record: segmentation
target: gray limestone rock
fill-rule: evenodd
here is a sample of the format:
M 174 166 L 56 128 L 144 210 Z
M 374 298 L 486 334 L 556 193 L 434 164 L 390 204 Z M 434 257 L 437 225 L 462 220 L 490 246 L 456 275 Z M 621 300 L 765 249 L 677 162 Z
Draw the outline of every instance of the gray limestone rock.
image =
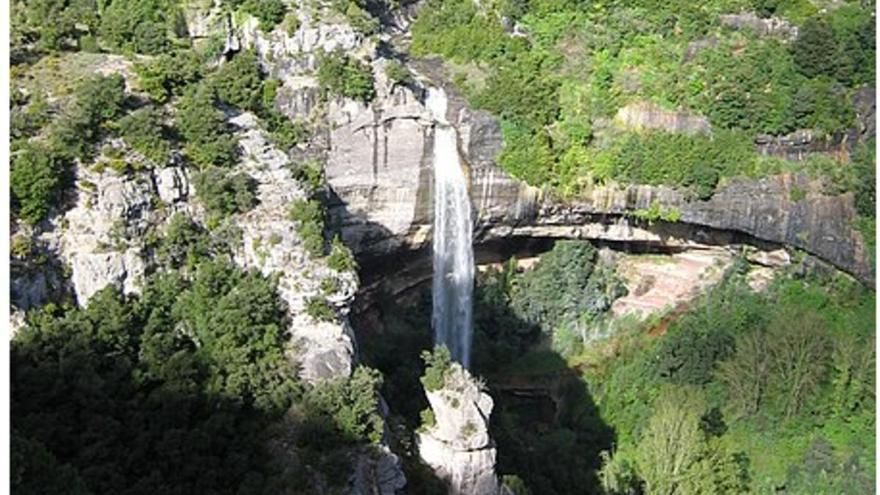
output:
M 747 12 L 745 13 L 719 15 L 720 24 L 739 29 L 751 29 L 763 36 L 774 36 L 789 40 L 794 40 L 798 34 L 798 28 L 787 20 L 776 17 L 764 18 L 760 18 L 753 12 Z
M 81 166 L 78 171 L 76 205 L 64 214 L 65 227 L 62 232 L 59 257 L 71 267 L 71 280 L 78 304 L 85 306 L 92 295 L 109 284 L 115 284 L 121 287 L 125 293 L 139 293 L 146 267 L 145 254 L 143 248 L 143 237 L 154 220 L 154 195 L 153 181 L 148 171 L 131 174 L 118 174 L 109 170 L 97 172 Z
M 867 282 L 873 278 L 864 239 L 853 227 L 856 216 L 852 194 L 829 196 L 822 193 L 821 185 L 800 176 L 783 175 L 756 180 L 735 178 L 720 186 L 712 198 L 705 201 L 693 200 L 668 187 L 639 185 L 590 187 L 576 200 L 563 202 L 517 180 L 494 164 L 502 142 L 498 121 L 487 114 L 468 110 L 462 98 L 448 89 L 449 99 L 448 118 L 459 130 L 459 147 L 468 172 L 477 243 L 512 236 L 541 236 L 680 244 L 735 241 L 738 237 L 748 242 L 765 242 L 800 248 Z M 330 105 L 334 125 L 326 174 L 333 196 L 330 212 L 348 245 L 363 257 L 385 256 L 400 249 L 419 249 L 429 245 L 432 213 L 432 146 L 433 125 L 417 95 L 408 89 L 369 108 L 352 102 Z M 682 216 L 679 225 L 647 225 L 626 220 L 634 210 L 650 208 L 655 201 L 664 208 L 677 210 Z M 803 200 L 791 201 L 793 190 L 809 191 Z
M 694 115 L 687 112 L 666 110 L 651 102 L 637 102 L 619 108 L 614 121 L 625 129 L 638 131 L 643 130 L 661 130 L 672 133 L 693 134 L 711 134 L 711 127 L 708 120 L 704 116 Z
M 419 455 L 434 471 L 437 476 L 448 484 L 450 495 L 495 495 L 501 493 L 501 487 L 495 472 L 496 449 L 489 435 L 489 419 L 494 403 L 480 383 L 458 364 L 454 364 L 446 374 L 443 388 L 426 392 L 436 422 L 418 433 Z

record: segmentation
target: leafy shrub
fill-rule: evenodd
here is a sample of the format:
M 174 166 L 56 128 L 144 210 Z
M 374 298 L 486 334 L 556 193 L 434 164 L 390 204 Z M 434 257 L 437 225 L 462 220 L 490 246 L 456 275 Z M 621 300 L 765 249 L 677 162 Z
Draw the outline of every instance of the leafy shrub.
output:
M 268 32 L 273 30 L 284 18 L 288 8 L 282 0 L 245 0 L 241 8 L 246 12 L 258 18 L 259 20 L 259 28 L 263 31 Z
M 324 178 L 323 169 L 319 161 L 308 160 L 297 163 L 292 166 L 292 171 L 294 178 L 302 183 L 309 193 L 313 194 L 321 188 L 324 184 Z
M 27 99 L 27 105 L 14 105 L 11 110 L 10 119 L 10 134 L 12 139 L 22 138 L 31 136 L 35 134 L 50 122 L 50 109 L 45 97 L 42 92 L 38 91 Z
M 423 361 L 425 365 L 425 373 L 420 379 L 426 391 L 434 391 L 442 389 L 445 385 L 447 374 L 450 370 L 452 365 L 451 355 L 449 351 L 446 347 L 441 345 L 434 348 L 433 351 L 424 350 L 421 355 Z
M 185 87 L 200 80 L 202 76 L 202 61 L 194 52 L 187 50 L 162 54 L 148 62 L 134 64 L 134 71 L 138 75 L 140 88 L 159 103 L 164 103 L 173 95 L 180 95 Z
M 356 30 L 364 34 L 368 35 L 376 33 L 379 28 L 379 20 L 372 15 L 368 9 L 370 3 L 376 4 L 378 2 L 370 2 L 370 0 L 334 0 L 330 3 L 336 11 L 343 15 L 352 27 Z
M 433 411 L 430 407 L 423 409 L 420 413 L 420 428 L 424 430 L 433 427 L 436 423 L 436 419 Z
M 240 173 L 232 174 L 222 169 L 215 167 L 210 167 L 194 175 L 194 183 L 197 196 L 209 212 L 223 216 L 235 213 L 243 213 L 254 207 L 258 202 L 256 194 L 256 181 L 246 173 Z
M 124 80 L 118 73 L 110 76 L 91 76 L 78 85 L 74 91 L 73 99 L 67 106 L 58 120 L 54 122 L 50 130 L 50 138 L 53 148 L 65 156 L 87 158 L 94 150 L 94 145 L 102 135 L 105 123 L 114 119 L 121 114 L 126 97 Z
M 237 54 L 230 60 L 222 64 L 217 71 L 210 76 L 209 83 L 218 99 L 244 110 L 258 111 L 262 108 L 263 92 L 262 79 L 259 61 L 254 51 L 245 51 Z
M 338 272 L 356 272 L 357 266 L 354 256 L 350 249 L 343 243 L 338 235 L 332 238 L 330 252 L 327 257 L 327 261 L 328 267 Z
M 17 151 L 13 158 L 10 173 L 10 189 L 14 208 L 19 216 L 29 223 L 34 224 L 45 218 L 50 209 L 59 202 L 65 166 L 64 160 L 42 145 L 36 144 L 29 144 Z
M 319 59 L 317 76 L 319 84 L 324 90 L 328 94 L 369 102 L 375 97 L 372 72 L 370 66 L 354 58 L 337 51 L 323 56 Z
M 324 214 L 323 205 L 317 200 L 297 200 L 292 203 L 288 212 L 288 216 L 291 220 L 299 223 L 298 232 L 303 241 L 304 246 L 307 252 L 316 257 L 324 255 L 324 239 L 323 235 L 324 225 Z
M 135 111 L 119 120 L 119 130 L 124 140 L 134 149 L 161 167 L 169 160 L 170 146 L 165 137 L 162 115 L 153 107 L 146 107 Z
M 169 33 L 179 13 L 174 10 L 175 4 L 168 0 L 115 0 L 102 11 L 100 31 L 101 37 L 113 48 L 118 51 L 131 51 L 153 55 L 158 54 L 166 50 L 170 45 Z
M 390 60 L 386 67 L 386 73 L 388 78 L 392 83 L 394 85 L 404 86 L 412 84 L 414 80 L 412 75 L 406 67 L 398 60 Z
M 384 422 L 379 412 L 377 393 L 382 384 L 381 374 L 376 370 L 359 365 L 353 373 L 351 379 L 340 378 L 319 384 L 307 392 L 304 399 L 307 408 L 315 415 L 322 415 L 331 420 L 346 439 L 352 442 L 367 442 L 378 444 L 383 436 Z
M 232 165 L 237 157 L 237 142 L 230 132 L 223 113 L 214 106 L 214 98 L 210 91 L 203 87 L 197 87 L 189 90 L 179 103 L 176 121 L 176 126 L 185 142 L 185 153 L 198 167 L 207 167 L 211 165 L 223 167 Z
M 309 133 L 305 125 L 299 121 L 294 121 L 277 111 L 264 112 L 261 117 L 267 128 L 271 141 L 278 147 L 284 151 L 288 151 L 298 144 L 307 141 Z
M 335 318 L 335 314 L 333 310 L 330 306 L 326 298 L 322 296 L 316 296 L 308 299 L 306 306 L 306 313 L 315 320 L 324 322 L 329 321 L 333 321 Z
M 635 210 L 632 214 L 634 217 L 651 225 L 656 221 L 671 222 L 679 222 L 681 214 L 679 210 L 675 207 L 667 208 L 661 206 L 658 201 L 654 200 L 651 204 L 649 208 Z
M 335 293 L 339 290 L 339 283 L 337 279 L 332 277 L 328 277 L 321 280 L 320 288 L 321 292 L 324 296 L 329 296 Z

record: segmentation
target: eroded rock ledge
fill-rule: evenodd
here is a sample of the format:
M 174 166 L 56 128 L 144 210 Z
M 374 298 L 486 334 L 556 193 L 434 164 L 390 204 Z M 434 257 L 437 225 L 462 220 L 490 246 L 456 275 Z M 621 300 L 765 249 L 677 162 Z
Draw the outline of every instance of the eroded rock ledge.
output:
M 502 145 L 500 125 L 490 114 L 469 109 L 450 89 L 448 120 L 458 127 L 460 151 L 466 163 L 475 220 L 475 242 L 482 242 L 515 236 L 531 236 L 682 244 L 705 243 L 709 238 L 726 235 L 747 242 L 781 245 L 804 250 L 869 284 L 873 277 L 864 240 L 855 227 L 856 213 L 852 194 L 832 196 L 823 194 L 821 184 L 802 175 L 781 175 L 759 179 L 733 179 L 722 185 L 711 199 L 704 201 L 690 200 L 672 188 L 657 186 L 598 186 L 588 189 L 577 201 L 560 201 L 509 176 L 494 163 Z M 417 89 L 397 88 L 363 111 L 341 105 L 330 109 L 331 121 L 336 124 L 331 133 L 326 175 L 334 197 L 329 211 L 348 245 L 365 259 L 429 246 L 433 204 L 432 173 L 433 124 Z M 629 219 L 634 211 L 654 206 L 681 214 L 678 224 L 649 224 Z

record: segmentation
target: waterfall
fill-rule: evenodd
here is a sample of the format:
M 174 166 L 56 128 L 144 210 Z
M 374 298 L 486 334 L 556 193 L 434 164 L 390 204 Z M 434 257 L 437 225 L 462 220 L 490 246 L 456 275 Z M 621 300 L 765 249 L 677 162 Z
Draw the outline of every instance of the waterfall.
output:
M 472 337 L 472 299 L 474 272 L 470 202 L 465 176 L 458 152 L 456 131 L 445 119 L 447 103 L 446 96 L 442 89 L 429 88 L 426 104 L 436 122 L 434 136 L 433 165 L 434 173 L 433 275 L 433 305 L 432 322 L 436 345 L 444 345 L 450 350 L 452 357 L 466 368 L 470 367 L 470 352 Z

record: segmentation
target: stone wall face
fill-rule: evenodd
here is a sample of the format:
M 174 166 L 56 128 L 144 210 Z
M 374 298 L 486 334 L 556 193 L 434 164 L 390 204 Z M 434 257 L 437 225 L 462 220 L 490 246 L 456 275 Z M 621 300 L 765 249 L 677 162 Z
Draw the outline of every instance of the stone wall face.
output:
M 449 117 L 458 129 L 460 150 L 469 176 L 477 242 L 512 236 L 526 235 L 620 241 L 652 239 L 657 242 L 706 242 L 702 237 L 718 236 L 720 231 L 803 250 L 869 283 L 873 276 L 864 240 L 854 226 L 856 215 L 852 194 L 830 196 L 823 194 L 821 184 L 800 175 L 782 175 L 755 180 L 734 178 L 721 185 L 713 197 L 706 201 L 692 200 L 670 187 L 637 185 L 621 186 L 611 185 L 590 187 L 575 201 L 559 201 L 507 174 L 494 163 L 502 143 L 500 127 L 492 116 L 468 109 L 460 98 L 450 97 Z M 400 249 L 421 249 L 430 243 L 432 180 L 432 125 L 418 96 L 408 90 L 360 112 L 337 106 L 334 114 L 339 125 L 331 132 L 331 146 L 326 173 L 335 198 L 330 212 L 342 230 L 344 238 L 356 253 L 367 257 L 386 255 Z M 674 239 L 666 225 L 644 225 L 626 219 L 635 210 L 646 209 L 655 204 L 680 213 L 681 222 L 690 228 L 678 231 L 695 238 Z

